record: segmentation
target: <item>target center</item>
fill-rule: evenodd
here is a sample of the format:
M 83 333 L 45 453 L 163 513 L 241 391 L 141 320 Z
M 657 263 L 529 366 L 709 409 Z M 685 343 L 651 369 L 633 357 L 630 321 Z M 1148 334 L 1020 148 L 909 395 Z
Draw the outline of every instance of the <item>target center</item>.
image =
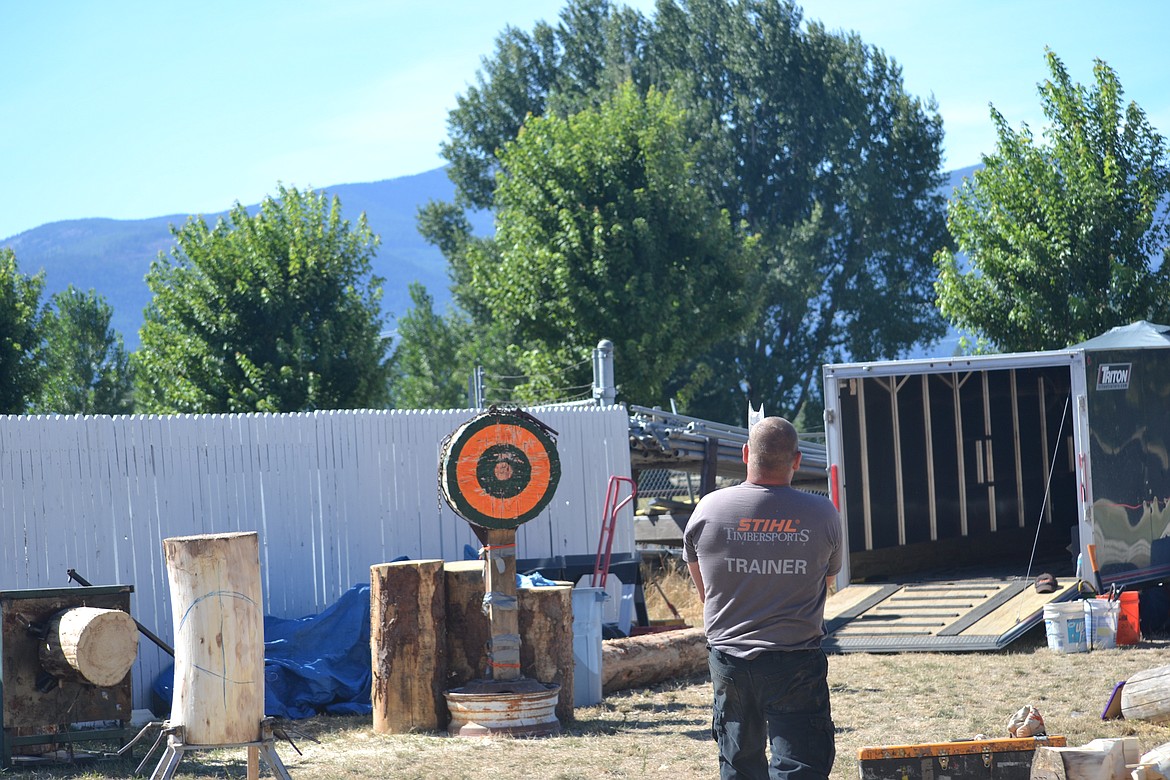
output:
M 510 444 L 496 444 L 487 448 L 479 458 L 476 470 L 476 477 L 482 490 L 489 496 L 499 499 L 509 499 L 521 494 L 528 486 L 532 477 L 532 466 L 527 456 L 520 448 Z

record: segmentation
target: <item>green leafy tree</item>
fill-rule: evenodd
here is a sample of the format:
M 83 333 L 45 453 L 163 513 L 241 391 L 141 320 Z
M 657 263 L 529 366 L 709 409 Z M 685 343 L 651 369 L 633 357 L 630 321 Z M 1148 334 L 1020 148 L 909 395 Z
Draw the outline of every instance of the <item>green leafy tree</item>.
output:
M 817 23 L 804 24 L 799 7 L 781 0 L 696 0 L 660 3 L 653 21 L 602 0 L 570 0 L 556 28 L 539 24 L 531 37 L 508 31 L 449 117 L 450 140 L 444 147 L 460 206 L 502 209 L 492 173 L 500 170 L 500 155 L 529 114 L 566 117 L 602 103 L 628 81 L 643 93 L 651 87 L 670 94 L 685 110 L 688 136 L 700 145 L 693 177 L 731 216 L 759 238 L 757 281 L 765 306 L 739 334 L 667 373 L 666 391 L 683 399 L 689 413 L 741 422 L 747 398 L 775 413 L 795 414 L 817 392 L 819 367 L 827 358 L 886 358 L 942 334 L 942 321 L 933 304 L 934 252 L 947 244 L 941 183 L 941 121 L 934 106 L 905 94 L 898 65 L 856 37 L 830 33 Z M 467 253 L 457 251 L 451 259 L 457 302 L 479 292 L 466 273 Z M 571 61 L 582 77 L 570 80 L 561 65 Z M 604 334 L 622 340 L 608 329 L 576 337 L 591 341 Z M 689 327 L 703 329 L 709 324 L 693 319 Z M 647 345 L 628 357 L 642 358 Z
M 1046 52 L 1051 77 L 1038 87 L 1048 124 L 1039 141 L 1026 125 L 1016 132 L 993 106 L 990 113 L 998 134 L 997 153 L 983 157 L 983 168 L 962 184 L 949 206 L 949 228 L 971 267 L 965 270 L 955 252 L 939 252 L 938 306 L 955 325 L 978 336 L 991 347 L 1012 351 L 1060 348 L 1141 318 L 1163 320 L 1170 304 L 1170 264 L 1166 253 L 1170 230 L 1165 205 L 1170 194 L 1170 178 L 1164 140 L 1135 103 L 1123 104 L 1123 90 L 1115 72 L 1099 59 L 1094 66 L 1095 83 L 1090 89 L 1073 82 L 1056 53 Z
M 44 339 L 43 328 L 44 311 L 41 302 L 44 280 L 43 271 L 31 277 L 20 273 L 14 251 L 8 248 L 0 248 L 0 414 L 24 414 L 39 394 L 43 378 L 42 356 Z
M 394 408 L 462 408 L 468 406 L 467 383 L 470 372 L 455 370 L 466 366 L 466 361 L 460 359 L 459 350 L 465 339 L 466 323 L 453 316 L 448 319 L 434 312 L 434 300 L 419 283 L 411 283 L 409 290 L 413 307 L 397 322 L 399 343 L 393 358 L 390 405 Z
M 549 116 L 531 119 L 502 153 L 500 182 L 494 196 L 498 214 L 495 246 L 488 252 L 482 246 L 468 254 L 469 286 L 540 364 L 528 366 L 544 374 L 551 365 L 569 365 L 589 355 L 600 333 L 615 341 L 615 366 L 625 398 L 642 403 L 661 403 L 665 380 L 687 357 L 735 331 L 753 310 L 753 285 L 748 284 L 753 241 L 731 226 L 730 220 L 692 180 L 691 144 L 687 141 L 683 114 L 668 97 L 652 89 L 644 100 L 629 86 L 595 109 L 585 109 L 566 119 Z
M 831 359 L 869 360 L 899 355 L 914 344 L 941 336 L 943 325 L 932 303 L 933 253 L 947 242 L 941 185 L 941 121 L 933 105 L 906 94 L 897 64 L 856 36 L 831 33 L 816 21 L 805 25 L 797 5 L 773 0 L 693 0 L 684 6 L 660 4 L 654 50 L 660 69 L 686 102 L 705 152 L 702 170 L 711 189 L 762 238 L 765 309 L 740 338 L 705 355 L 694 368 L 710 375 L 705 393 L 689 400 L 691 413 L 742 422 L 747 399 L 771 412 L 796 416 L 809 400 L 818 401 L 820 365 Z
M 138 406 L 146 412 L 276 412 L 383 407 L 388 400 L 388 339 L 382 335 L 381 280 L 371 275 L 370 261 L 378 242 L 363 217 L 354 226 L 342 218 L 339 199 L 281 186 L 277 198 L 266 197 L 255 216 L 238 204 L 212 228 L 195 217 L 173 232 L 177 244 L 168 256 L 161 253 L 148 272 L 147 283 L 153 293 L 141 331 L 142 348 L 135 353 Z
M 128 414 L 134 412 L 132 379 L 128 355 L 124 349 L 122 337 L 111 328 L 112 309 L 104 299 L 92 290 L 85 294 L 70 285 L 66 290 L 52 296 L 50 309 L 45 318 L 45 382 L 33 411 L 43 413 L 74 414 Z

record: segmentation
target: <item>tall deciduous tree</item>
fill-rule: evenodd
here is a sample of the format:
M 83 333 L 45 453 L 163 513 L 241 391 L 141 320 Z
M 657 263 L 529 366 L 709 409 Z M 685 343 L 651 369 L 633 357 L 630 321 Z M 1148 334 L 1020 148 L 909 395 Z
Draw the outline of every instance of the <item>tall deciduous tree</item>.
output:
M 24 414 L 39 394 L 43 376 L 42 360 L 44 337 L 42 328 L 44 312 L 41 300 L 44 282 L 43 272 L 30 277 L 20 272 L 14 252 L 8 248 L 0 248 L 0 414 Z
M 1123 104 L 1123 90 L 1115 72 L 1099 59 L 1094 66 L 1095 84 L 1090 88 L 1074 83 L 1056 53 L 1046 52 L 1051 77 L 1038 87 L 1048 125 L 1039 141 L 1026 125 L 1014 131 L 999 111 L 990 109 L 998 136 L 997 153 L 983 157 L 984 166 L 962 185 L 949 208 L 949 228 L 971 267 L 964 270 L 954 252 L 939 252 L 938 301 L 942 311 L 957 325 L 1004 351 L 1060 348 L 1138 319 L 1164 319 L 1170 311 L 1170 222 L 1164 209 L 1170 192 L 1165 142 L 1136 103 Z
M 682 111 L 666 96 L 652 89 L 644 100 L 628 85 L 595 109 L 585 109 L 564 120 L 553 116 L 529 119 L 517 139 L 507 145 L 501 157 L 500 183 L 494 195 L 498 213 L 495 251 L 473 251 L 469 256 L 470 286 L 481 296 L 495 319 L 505 321 L 520 342 L 565 365 L 582 359 L 602 335 L 615 341 L 615 364 L 625 397 L 642 403 L 661 403 L 665 379 L 689 356 L 735 331 L 752 311 L 754 285 L 748 284 L 753 242 L 732 226 L 729 219 L 692 180 L 692 146 L 686 138 Z
M 169 256 L 160 254 L 146 277 L 153 294 L 141 332 L 142 347 L 136 354 L 139 407 L 148 412 L 274 412 L 383 407 L 388 399 L 388 339 L 382 335 L 381 280 L 371 275 L 370 261 L 378 242 L 363 217 L 354 226 L 342 218 L 339 199 L 281 186 L 277 197 L 265 198 L 255 216 L 238 204 L 211 229 L 203 219 L 192 219 L 173 232 L 177 243 Z
M 33 410 L 42 413 L 75 414 L 128 414 L 134 411 L 133 386 L 128 355 L 124 349 L 122 337 L 111 328 L 112 310 L 105 299 L 92 290 L 85 294 L 70 285 L 66 290 L 52 296 L 50 308 L 45 319 L 45 383 Z
M 670 92 L 687 112 L 689 133 L 702 150 L 693 176 L 716 202 L 760 237 L 759 277 L 765 306 L 743 333 L 674 371 L 666 388 L 686 399 L 688 411 L 730 421 L 742 420 L 745 396 L 773 413 L 795 414 L 816 390 L 820 363 L 845 354 L 860 360 L 891 356 L 942 333 L 942 323 L 933 305 L 933 253 L 946 244 L 940 165 L 942 127 L 934 106 L 905 94 L 898 65 L 856 37 L 830 33 L 817 23 L 804 24 L 799 7 L 782 0 L 663 0 L 653 21 L 600 0 L 570 0 L 557 27 L 539 26 L 531 37 L 509 31 L 499 40 L 496 57 L 486 59 L 475 87 L 462 96 L 449 118 L 450 141 L 444 148 L 462 205 L 500 208 L 489 175 L 499 167 L 498 155 L 529 113 L 566 116 L 603 101 L 625 81 Z M 571 57 L 574 72 L 588 74 L 570 84 L 556 78 Z M 458 252 L 452 259 L 456 285 L 468 284 Z
M 932 302 L 933 253 L 946 244 L 941 166 L 942 126 L 935 107 L 904 92 L 899 65 L 856 36 L 829 32 L 818 22 L 805 23 L 797 5 L 779 0 L 694 0 L 660 5 L 653 50 L 662 72 L 684 98 L 704 148 L 707 183 L 729 209 L 762 236 L 765 306 L 756 322 L 737 341 L 717 349 L 704 359 L 712 374 L 707 396 L 689 404 L 693 412 L 742 422 L 745 398 L 773 413 L 796 415 L 808 399 L 818 397 L 821 363 L 843 357 L 864 361 L 893 356 L 942 334 L 942 324 Z

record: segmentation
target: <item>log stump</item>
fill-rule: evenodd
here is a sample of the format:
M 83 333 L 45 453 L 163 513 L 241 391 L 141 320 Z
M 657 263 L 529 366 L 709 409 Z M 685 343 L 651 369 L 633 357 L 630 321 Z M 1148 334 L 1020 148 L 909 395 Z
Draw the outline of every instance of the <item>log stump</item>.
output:
M 171 595 L 174 635 L 175 663 L 171 725 L 185 727 L 184 743 L 193 746 L 229 745 L 260 741 L 260 724 L 264 717 L 264 660 L 262 598 L 257 533 L 250 532 L 167 538 L 163 542 Z
M 442 560 L 391 562 L 371 567 L 371 635 L 373 727 L 377 733 L 406 733 L 418 730 L 438 730 L 446 726 L 444 695 L 447 674 L 446 597 Z
M 53 616 L 49 622 L 47 635 L 39 648 L 40 665 L 48 672 L 59 679 L 70 679 L 100 687 L 109 687 L 121 682 L 130 670 L 136 658 L 138 642 L 138 630 L 133 618 L 127 613 L 120 610 L 89 607 L 78 607 L 65 610 Z
M 554 683 L 561 686 L 556 709 L 557 720 L 568 722 L 573 718 L 573 645 L 571 587 L 567 584 L 549 587 L 523 588 L 517 590 L 519 630 L 521 638 L 520 659 L 522 676 L 546 684 Z M 489 679 L 488 656 L 491 628 L 482 608 L 485 589 L 483 560 L 447 562 L 444 567 L 447 598 L 447 690 L 457 688 L 477 679 Z

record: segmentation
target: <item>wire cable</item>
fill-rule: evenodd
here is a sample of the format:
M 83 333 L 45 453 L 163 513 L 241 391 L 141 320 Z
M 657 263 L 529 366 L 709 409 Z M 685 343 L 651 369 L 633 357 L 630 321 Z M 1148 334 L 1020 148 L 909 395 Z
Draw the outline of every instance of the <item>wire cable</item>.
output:
M 1066 398 L 1060 425 L 1051 457 L 1042 504 L 1034 538 L 1033 545 L 1026 572 L 1025 582 L 1030 581 L 1032 568 L 1035 558 L 1040 532 L 1043 522 L 1043 518 L 1047 508 L 1051 491 L 1051 483 L 1055 466 L 1055 462 L 1061 445 L 1065 423 L 1071 399 L 1071 392 Z M 1022 604 L 1018 609 L 1016 617 L 1016 624 L 1020 621 L 1019 609 L 1022 609 Z

